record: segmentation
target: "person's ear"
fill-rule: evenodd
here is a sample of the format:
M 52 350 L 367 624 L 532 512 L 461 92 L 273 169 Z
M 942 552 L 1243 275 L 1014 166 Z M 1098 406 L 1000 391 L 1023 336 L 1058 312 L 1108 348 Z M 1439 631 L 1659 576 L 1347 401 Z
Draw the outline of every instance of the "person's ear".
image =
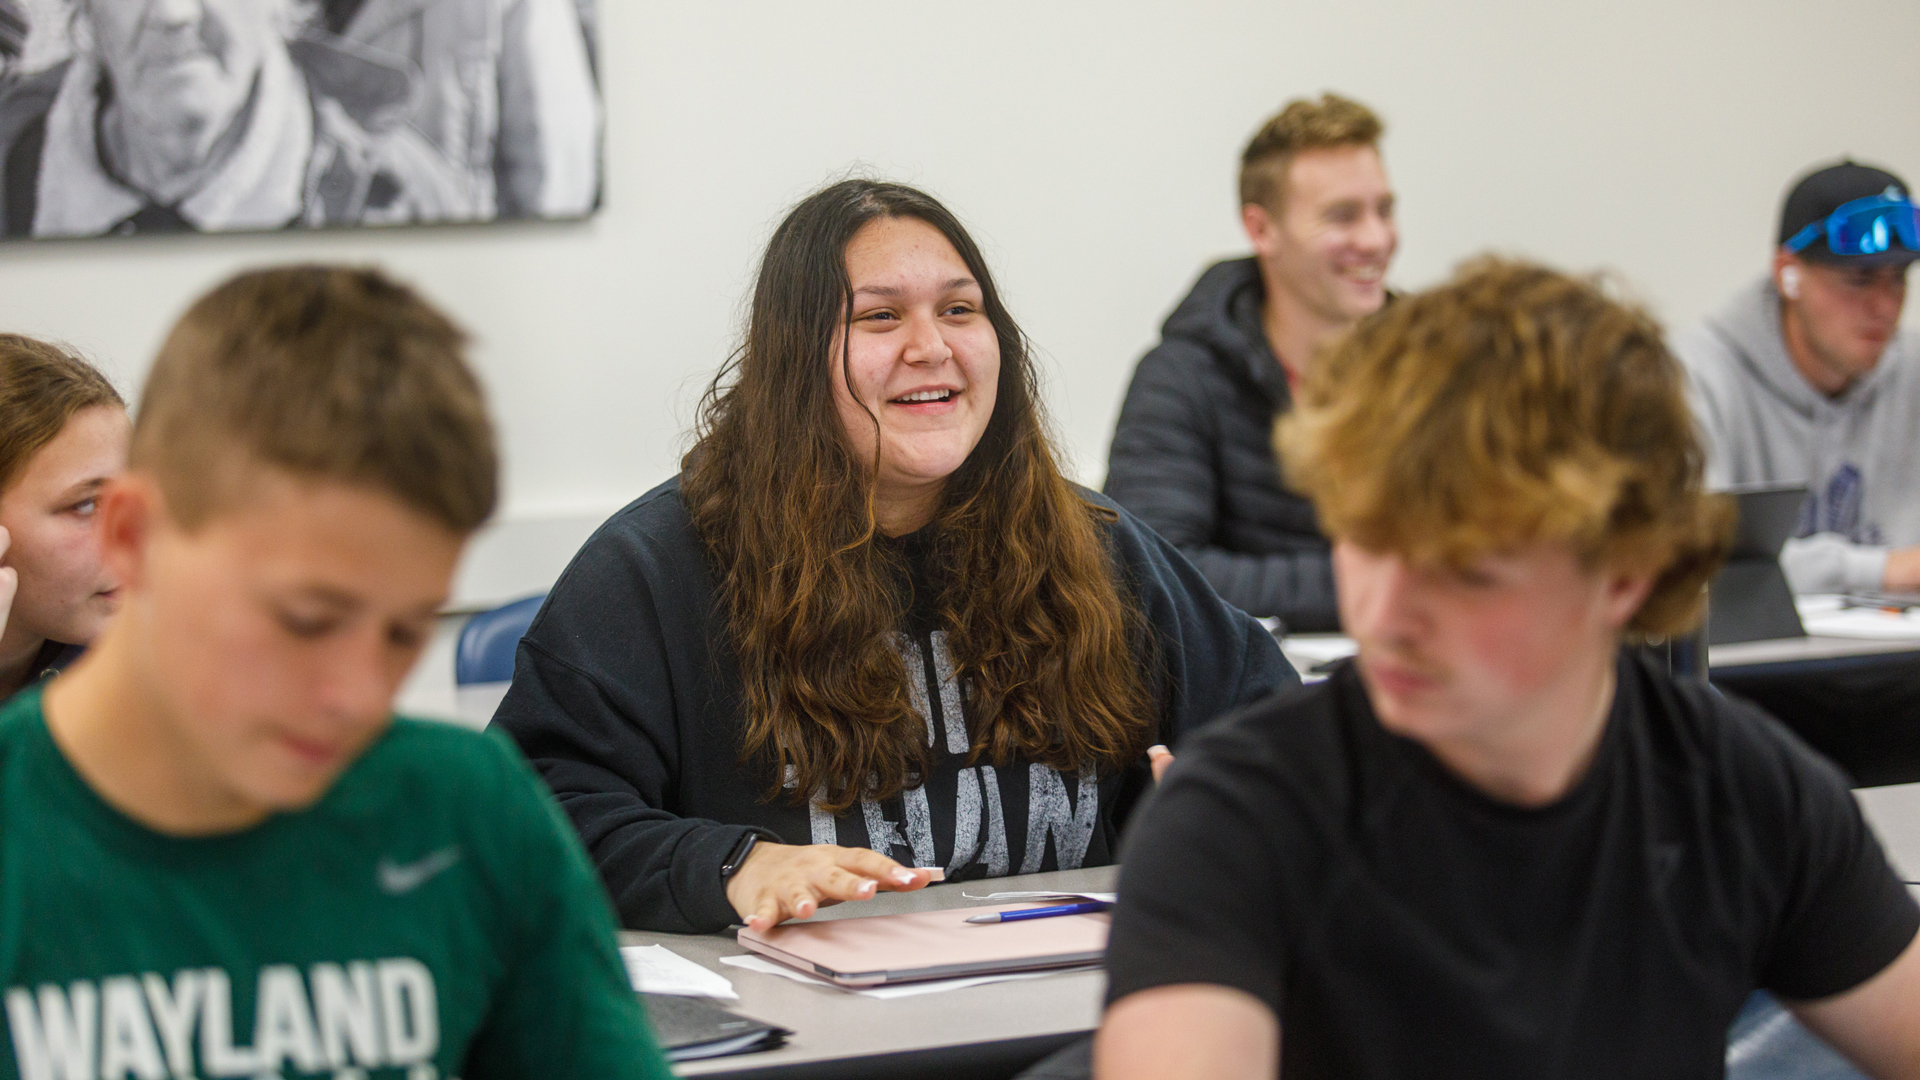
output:
M 1654 578 L 1648 574 L 1613 571 L 1606 574 L 1602 599 L 1602 611 L 1605 624 L 1617 631 L 1624 630 L 1644 605 L 1654 585 Z
M 1276 216 L 1266 207 L 1256 203 L 1247 203 L 1240 208 L 1243 228 L 1255 252 L 1263 256 L 1270 254 L 1274 241 L 1274 235 L 1278 224 Z
M 1776 255 L 1774 268 L 1776 285 L 1780 294 L 1788 300 L 1798 300 L 1801 292 L 1802 271 L 1798 259 L 1783 250 Z
M 103 565 L 123 588 L 131 592 L 143 589 L 147 549 L 162 509 L 157 485 L 141 474 L 126 473 L 108 481 L 97 497 L 95 528 Z

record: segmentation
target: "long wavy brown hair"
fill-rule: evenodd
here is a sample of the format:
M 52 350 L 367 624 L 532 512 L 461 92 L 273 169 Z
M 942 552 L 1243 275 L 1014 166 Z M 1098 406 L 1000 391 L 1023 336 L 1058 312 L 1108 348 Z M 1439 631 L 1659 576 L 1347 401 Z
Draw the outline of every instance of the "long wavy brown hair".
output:
M 832 377 L 852 385 L 845 345 L 852 298 L 844 251 L 863 225 L 882 217 L 918 219 L 943 233 L 977 279 L 1001 355 L 995 408 L 979 443 L 943 488 L 930 543 L 937 611 L 965 694 L 973 759 L 1004 765 L 1018 757 L 1066 770 L 1116 771 L 1141 756 L 1155 727 L 1144 654 L 1151 647 L 1136 600 L 1121 579 L 1104 528 L 1114 517 L 1065 481 L 1045 430 L 1028 343 L 1004 306 L 977 246 L 948 209 L 923 192 L 897 184 L 848 179 L 799 202 L 775 231 L 760 268 L 743 344 L 713 380 L 702 402 L 698 440 L 684 461 L 682 493 L 714 566 L 744 689 L 743 758 L 769 769 L 768 798 L 810 799 L 837 813 L 863 797 L 884 798 L 920 784 L 931 761 L 927 725 L 908 700 L 909 672 L 895 643 L 909 604 L 905 559 L 878 531 L 873 496 L 874 461 L 853 452 L 832 400 Z

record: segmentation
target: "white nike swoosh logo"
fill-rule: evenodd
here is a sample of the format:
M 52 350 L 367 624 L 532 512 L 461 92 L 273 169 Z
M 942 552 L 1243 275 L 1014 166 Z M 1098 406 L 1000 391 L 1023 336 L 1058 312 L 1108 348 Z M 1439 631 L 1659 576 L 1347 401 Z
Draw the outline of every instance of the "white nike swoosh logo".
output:
M 391 895 L 401 895 L 413 891 L 434 877 L 455 865 L 461 859 L 459 846 L 449 846 L 410 863 L 401 864 L 383 856 L 377 865 L 377 880 L 381 889 Z

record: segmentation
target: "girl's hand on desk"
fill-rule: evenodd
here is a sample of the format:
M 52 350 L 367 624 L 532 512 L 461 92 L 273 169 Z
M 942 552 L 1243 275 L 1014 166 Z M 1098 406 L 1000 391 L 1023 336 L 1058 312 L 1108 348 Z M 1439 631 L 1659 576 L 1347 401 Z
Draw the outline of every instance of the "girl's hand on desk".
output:
M 926 886 L 932 874 L 924 868 L 909 868 L 868 849 L 823 845 L 792 846 L 762 841 L 754 846 L 743 864 L 727 883 L 726 897 L 748 927 L 760 932 L 789 919 L 807 919 L 826 903 L 870 899 L 880 891 L 912 891 Z

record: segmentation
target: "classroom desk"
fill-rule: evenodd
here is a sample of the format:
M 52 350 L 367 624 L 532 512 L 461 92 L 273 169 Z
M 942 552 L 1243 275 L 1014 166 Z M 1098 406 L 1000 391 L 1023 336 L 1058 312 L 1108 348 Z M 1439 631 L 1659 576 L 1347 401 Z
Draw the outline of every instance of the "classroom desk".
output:
M 1920 641 L 1809 634 L 1802 637 L 1711 646 L 1708 651 L 1709 678 L 1721 689 L 1759 704 L 1793 729 L 1803 740 L 1843 769 L 1857 785 L 1885 785 L 1920 780 Z M 1352 640 L 1337 634 L 1289 635 L 1281 640 L 1282 651 L 1307 683 L 1320 680 L 1329 659 L 1352 654 Z
M 1894 785 L 1920 780 L 1920 641 L 1812 635 L 1807 637 L 1712 646 L 1709 650 L 1709 679 L 1723 691 L 1749 700 L 1770 712 L 1862 785 Z
M 1709 646 L 1708 655 L 1709 670 L 1737 671 L 1744 673 L 1777 668 L 1782 672 L 1808 671 L 1851 663 L 1877 663 L 1907 654 L 1920 656 L 1920 641 L 1887 640 L 1831 636 L 1811 635 L 1800 637 Z M 1281 641 L 1283 652 L 1305 679 L 1321 678 L 1312 670 L 1330 656 L 1352 654 L 1352 640 L 1340 634 L 1301 634 L 1288 636 Z
M 1356 647 L 1351 638 L 1336 633 L 1308 633 L 1304 634 L 1290 634 L 1278 639 L 1284 656 L 1294 667 L 1304 681 L 1314 682 L 1325 678 L 1323 668 L 1334 660 L 1352 655 Z
M 1856 789 L 1855 794 L 1865 816 L 1882 842 L 1890 861 L 1907 881 L 1916 898 L 1920 898 L 1920 864 L 1920 782 L 1897 785 Z
M 1106 980 L 1100 971 L 1077 971 L 892 1000 L 879 1000 L 719 964 L 719 957 L 744 954 L 730 931 L 710 936 L 624 931 L 622 945 L 662 945 L 729 978 L 741 1000 L 721 1003 L 731 1010 L 794 1030 L 786 1045 L 770 1052 L 678 1064 L 675 1075 L 794 1080 L 819 1077 L 931 1080 L 976 1075 L 1005 1077 L 1095 1028 Z M 817 920 L 944 909 L 988 904 L 961 895 L 1017 890 L 1112 891 L 1116 866 L 932 886 L 911 894 L 884 893 L 870 901 L 825 908 Z
M 1867 663 L 1893 658 L 1903 654 L 1920 654 L 1920 641 L 1883 640 L 1830 636 L 1808 635 L 1803 637 L 1746 642 L 1709 646 L 1708 670 L 1738 670 L 1744 673 L 1758 669 L 1779 668 L 1782 672 L 1840 666 L 1847 662 Z

